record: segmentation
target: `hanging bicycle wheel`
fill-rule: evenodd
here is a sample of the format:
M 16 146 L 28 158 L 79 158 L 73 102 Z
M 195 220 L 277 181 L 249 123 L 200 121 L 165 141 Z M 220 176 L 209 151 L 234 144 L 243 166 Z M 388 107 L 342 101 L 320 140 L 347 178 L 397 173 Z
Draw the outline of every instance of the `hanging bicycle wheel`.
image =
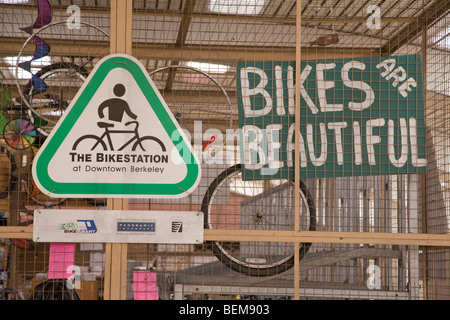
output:
M 3 130 L 2 134 L 5 141 L 8 145 L 15 149 L 20 150 L 26 149 L 32 146 L 38 136 L 38 132 L 29 119 L 16 118 L 11 120 L 7 122 Z
M 235 165 L 222 172 L 211 184 L 205 194 L 202 205 L 202 211 L 205 217 L 204 225 L 205 229 L 250 230 L 294 230 L 295 186 L 293 181 L 285 180 L 243 181 L 240 165 Z M 229 242 L 213 241 L 213 253 L 221 262 L 233 270 L 246 275 L 260 277 L 269 276 L 281 273 L 293 267 L 294 263 L 294 244 L 286 242 L 233 241 Z M 316 222 L 314 201 L 305 185 L 301 180 L 300 187 L 300 230 L 315 230 Z M 311 243 L 301 243 L 300 248 L 300 259 L 304 257 L 310 248 Z
M 20 96 L 19 101 L 22 106 L 27 109 L 28 116 L 38 131 L 43 135 L 47 136 L 56 124 L 88 76 L 89 72 L 85 66 L 92 63 L 95 57 L 102 57 L 108 53 L 109 48 L 108 43 L 109 35 L 97 26 L 81 21 L 79 29 L 68 29 L 65 21 L 58 21 L 44 26 L 31 34 L 24 43 L 17 57 L 16 66 L 16 83 Z M 92 46 L 92 50 L 84 52 L 82 56 L 58 57 L 51 56 L 51 47 L 54 42 L 52 34 L 64 34 L 64 41 L 72 41 L 81 42 L 85 40 L 99 41 L 99 46 Z M 35 56 L 39 53 L 39 59 L 26 61 L 22 61 L 23 55 L 30 46 L 35 46 Z M 25 82 L 17 75 L 24 70 L 31 73 L 31 80 Z M 48 47 L 46 53 L 40 46 L 38 49 L 38 44 L 35 39 L 42 39 Z M 35 67 L 40 71 L 34 73 Z
M 71 100 L 87 78 L 89 73 L 84 68 L 71 63 L 65 63 L 61 62 L 46 66 L 36 73 L 36 77 L 45 82 L 47 87 L 45 91 L 41 93 L 35 89 L 35 80 L 30 80 L 26 85 L 23 92 L 28 105 L 28 114 L 30 118 L 36 126 L 37 130 L 44 135 L 48 135 L 59 119 L 63 114 L 69 105 Z
M 190 135 L 192 143 L 201 141 L 202 144 L 210 140 L 215 135 L 213 130 L 209 136 L 204 136 L 202 132 L 198 132 L 198 128 L 202 128 L 203 131 L 213 128 L 217 134 L 221 132 L 225 138 L 226 129 L 231 129 L 233 125 L 233 117 L 234 113 L 232 107 L 229 97 L 225 89 L 213 75 L 196 68 L 185 65 L 170 65 L 155 70 L 149 73 L 150 76 L 158 88 L 161 94 L 181 128 Z M 217 155 L 223 146 L 223 141 L 216 141 L 210 148 L 202 154 L 202 163 Z M 193 136 L 200 133 L 202 137 Z

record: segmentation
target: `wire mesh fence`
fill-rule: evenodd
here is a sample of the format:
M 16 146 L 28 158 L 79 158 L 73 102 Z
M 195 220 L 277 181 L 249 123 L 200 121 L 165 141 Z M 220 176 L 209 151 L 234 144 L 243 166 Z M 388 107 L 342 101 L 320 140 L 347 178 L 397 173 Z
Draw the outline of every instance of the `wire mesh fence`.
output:
M 56 130 L 98 62 L 110 53 L 111 21 L 110 1 L 39 1 L 1 3 L 0 94 L 1 119 L 0 189 L 0 299 L 66 299 L 99 300 L 108 298 L 110 264 L 123 264 L 120 289 L 127 300 L 194 300 L 381 299 L 448 299 L 450 295 L 448 280 L 448 193 L 447 132 L 448 4 L 444 1 L 379 1 L 372 4 L 350 1 L 286 1 L 276 0 L 216 1 L 212 0 L 170 1 L 132 1 L 132 54 L 141 64 L 195 153 L 202 175 L 193 191 L 181 198 L 135 197 L 126 200 L 126 211 L 167 213 L 202 212 L 205 239 L 196 243 L 157 243 L 149 241 L 127 243 L 123 256 L 110 256 L 107 242 L 38 242 L 32 233 L 36 210 L 80 210 L 100 212 L 111 208 L 109 197 L 55 197 L 57 190 L 39 190 L 33 177 L 33 164 L 39 151 Z M 60 226 L 66 235 L 93 227 L 85 219 Z M 164 164 L 142 165 L 137 179 L 164 170 Z M 172 219 L 171 237 L 186 232 L 186 226 Z M 139 129 L 145 132 L 158 124 L 142 120 Z M 98 126 L 100 120 L 87 117 L 83 127 Z M 76 159 L 87 173 L 89 163 L 79 155 Z M 73 165 L 69 162 L 56 164 L 63 171 Z M 25 229 L 26 239 L 15 232 Z M 126 227 L 151 228 L 151 224 Z

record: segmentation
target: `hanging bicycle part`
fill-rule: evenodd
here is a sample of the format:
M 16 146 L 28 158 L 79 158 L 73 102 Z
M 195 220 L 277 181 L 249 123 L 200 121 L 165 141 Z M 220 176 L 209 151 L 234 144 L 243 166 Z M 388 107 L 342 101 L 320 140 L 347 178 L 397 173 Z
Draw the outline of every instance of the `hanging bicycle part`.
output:
M 285 180 L 243 181 L 241 171 L 241 165 L 235 165 L 225 170 L 211 183 L 204 196 L 201 209 L 205 216 L 204 229 L 249 230 L 295 230 L 294 217 L 295 186 L 293 181 Z M 259 277 L 270 276 L 287 271 L 294 266 L 294 244 L 285 242 L 233 241 L 227 242 L 213 241 L 213 253 L 224 264 L 233 270 L 246 275 Z M 311 195 L 304 182 L 300 180 L 300 206 L 299 210 L 300 224 L 300 230 L 315 231 L 316 225 L 315 206 Z M 310 243 L 301 243 L 299 256 L 301 260 L 307 253 L 311 245 Z
M 192 144 L 199 140 L 203 144 L 210 140 L 215 134 L 204 134 L 197 130 L 207 124 L 210 130 L 213 125 L 217 133 L 221 132 L 225 138 L 226 129 L 231 129 L 233 125 L 233 119 L 234 113 L 230 99 L 224 87 L 211 75 L 199 69 L 185 65 L 170 65 L 155 70 L 149 73 L 150 76 L 166 102 L 180 126 L 191 138 Z M 223 148 L 224 142 L 217 140 L 207 148 L 203 148 L 202 153 L 201 162 L 204 163 L 217 155 Z
M 41 66 L 41 70 L 31 76 L 33 78 L 23 85 L 18 74 L 23 65 L 20 61 L 24 51 L 28 43 L 37 36 L 44 38 L 50 27 L 52 32 L 61 33 L 61 28 L 65 30 L 66 26 L 66 21 L 60 21 L 46 25 L 32 33 L 24 43 L 18 55 L 15 68 L 16 74 L 16 85 L 20 95 L 19 102 L 25 105 L 28 109 L 30 119 L 34 121 L 37 117 L 47 122 L 46 125 L 35 125 L 36 129 L 44 135 L 48 135 L 64 112 L 79 89 L 86 79 L 89 73 L 85 65 L 93 60 L 93 56 L 89 53 L 85 56 L 78 58 L 76 63 L 73 56 L 71 62 L 61 61 Z M 80 26 L 89 28 L 83 32 L 71 30 L 70 35 L 64 30 L 65 37 L 78 41 L 86 36 L 101 40 L 109 40 L 109 35 L 99 27 L 81 21 Z M 101 56 L 107 53 L 105 48 L 105 52 L 100 52 L 96 54 Z

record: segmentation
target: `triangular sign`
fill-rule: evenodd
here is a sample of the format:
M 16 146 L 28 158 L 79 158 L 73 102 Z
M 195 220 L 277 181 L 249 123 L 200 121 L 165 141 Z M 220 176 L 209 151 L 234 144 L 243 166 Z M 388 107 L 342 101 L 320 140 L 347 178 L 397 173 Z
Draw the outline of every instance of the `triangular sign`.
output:
M 114 54 L 103 58 L 95 67 L 39 151 L 33 163 L 33 177 L 40 190 L 53 197 L 168 198 L 178 198 L 190 193 L 197 187 L 201 173 L 201 169 L 192 147 L 176 120 L 143 66 L 138 60 L 131 56 L 122 54 Z

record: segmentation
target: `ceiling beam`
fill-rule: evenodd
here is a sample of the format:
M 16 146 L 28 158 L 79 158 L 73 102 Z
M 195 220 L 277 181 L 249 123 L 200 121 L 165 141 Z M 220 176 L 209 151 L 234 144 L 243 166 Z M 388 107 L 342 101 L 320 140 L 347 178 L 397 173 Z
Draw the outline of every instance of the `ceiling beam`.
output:
M 247 22 L 260 22 L 269 23 L 292 24 L 296 24 L 296 18 L 267 16 L 263 15 L 252 16 L 246 15 L 215 13 L 191 13 L 191 18 L 202 19 L 233 20 L 243 20 Z M 340 24 L 353 23 L 366 24 L 368 18 L 364 15 L 360 17 L 314 17 L 302 17 L 302 24 L 315 23 L 327 23 Z M 180 12 L 161 11 L 137 9 L 133 9 L 133 16 L 143 16 L 164 17 L 183 18 L 184 13 Z M 381 19 L 383 23 L 407 23 L 417 21 L 417 18 L 411 17 L 382 17 Z M 84 13 L 103 15 L 109 15 L 109 8 L 103 8 L 99 9 L 97 8 L 79 6 Z M 8 9 L 19 10 L 37 10 L 37 6 L 25 5 L 12 5 L 0 4 L 0 10 Z M 66 13 L 66 8 L 53 8 L 53 12 L 59 12 Z
M 450 10 L 450 6 L 448 0 L 437 0 L 427 7 L 424 12 L 417 17 L 416 20 L 410 23 L 403 28 L 402 28 L 387 41 L 381 48 L 381 55 L 390 55 L 400 48 L 404 45 L 411 41 L 415 38 L 421 33 L 424 28 L 426 29 L 435 22 L 443 15 Z
M 196 0 L 188 0 L 185 4 L 182 17 L 180 23 L 179 27 L 176 41 L 174 45 L 176 47 L 180 47 L 182 48 L 186 40 L 190 25 L 194 6 L 195 6 Z M 175 70 L 170 68 L 164 91 L 166 92 L 170 92 L 172 88 L 175 77 Z M 175 60 L 171 62 L 171 65 L 179 65 L 179 60 Z
M 165 94 L 163 97 L 166 102 L 171 103 L 177 104 L 184 103 L 190 103 L 198 105 L 202 104 L 221 105 L 226 105 L 227 103 L 223 94 L 223 93 L 215 91 L 209 91 L 206 89 L 200 93 L 194 94 L 189 91 L 178 90 L 174 90 L 169 94 Z M 3 85 L 7 85 L 12 97 L 19 97 L 20 95 L 19 91 L 16 85 L 11 81 L 2 83 Z M 70 93 L 63 96 L 68 100 L 72 100 L 77 93 L 78 89 L 74 90 L 74 87 L 69 87 L 65 91 Z M 226 89 L 229 100 L 233 103 L 237 100 L 236 92 L 236 88 L 231 89 Z M 199 94 L 202 93 L 203 95 Z

